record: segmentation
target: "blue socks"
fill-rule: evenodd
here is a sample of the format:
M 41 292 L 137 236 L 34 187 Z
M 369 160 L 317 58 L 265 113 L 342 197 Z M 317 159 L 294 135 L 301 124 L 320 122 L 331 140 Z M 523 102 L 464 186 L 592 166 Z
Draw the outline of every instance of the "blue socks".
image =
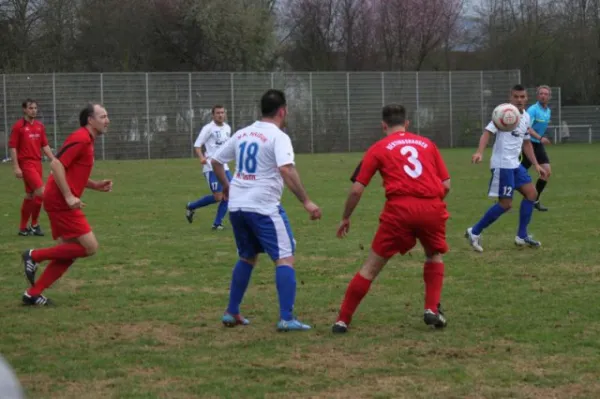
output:
M 498 202 L 488 209 L 488 210 L 481 219 L 472 229 L 472 234 L 476 235 L 480 235 L 482 231 L 494 222 L 504 213 L 505 213 L 505 209 L 500 206 Z
M 519 238 L 525 238 L 528 236 L 527 229 L 529 223 L 530 223 L 534 207 L 534 201 L 531 201 L 524 198 L 521 203 L 520 208 L 519 223 L 518 234 L 517 234 Z
M 238 260 L 233 270 L 230 288 L 229 304 L 227 308 L 227 313 L 234 315 L 238 315 L 240 312 L 239 307 L 249 284 L 249 283 L 253 269 L 252 265 L 242 260 Z
M 276 266 L 276 285 L 278 293 L 280 308 L 280 317 L 282 320 L 289 321 L 294 320 L 293 311 L 296 293 L 296 284 L 295 271 L 293 267 L 285 265 Z
M 213 195 L 208 195 L 206 196 L 201 198 L 196 201 L 188 203 L 188 209 L 193 210 L 197 209 L 198 208 L 207 206 L 216 203 L 216 200 L 215 200 Z
M 222 200 L 219 204 L 217 211 L 217 212 L 213 225 L 217 226 L 221 225 L 224 218 L 227 212 L 228 206 L 228 201 Z

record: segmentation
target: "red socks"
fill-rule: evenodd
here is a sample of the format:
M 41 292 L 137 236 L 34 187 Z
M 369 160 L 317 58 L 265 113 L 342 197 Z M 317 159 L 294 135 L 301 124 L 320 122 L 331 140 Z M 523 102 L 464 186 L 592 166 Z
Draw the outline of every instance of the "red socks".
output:
M 348 325 L 351 321 L 352 317 L 360 303 L 369 290 L 372 282 L 364 277 L 357 273 L 348 285 L 338 318 L 338 321 L 342 321 Z
M 21 230 L 27 229 L 29 219 L 32 213 L 34 204 L 34 199 L 24 198 L 21 209 L 20 231 Z
M 443 284 L 444 274 L 444 263 L 432 262 L 426 262 L 424 265 L 423 277 L 425 285 L 425 309 L 429 309 L 436 313 L 440 302 L 441 293 Z
M 34 286 L 30 288 L 27 292 L 30 296 L 36 296 L 41 295 L 44 290 L 48 288 L 66 272 L 69 267 L 73 264 L 73 260 L 54 260 L 48 264 L 39 279 L 35 282 Z
M 33 226 L 37 226 L 39 222 L 39 217 L 41 210 L 43 201 L 43 197 L 39 196 L 35 196 L 33 200 L 32 199 L 31 210 L 31 225 Z
M 87 253 L 86 249 L 78 243 L 64 243 L 53 247 L 41 249 L 36 249 L 32 251 L 31 256 L 34 262 L 38 263 L 47 260 L 72 260 L 78 258 L 86 257 Z

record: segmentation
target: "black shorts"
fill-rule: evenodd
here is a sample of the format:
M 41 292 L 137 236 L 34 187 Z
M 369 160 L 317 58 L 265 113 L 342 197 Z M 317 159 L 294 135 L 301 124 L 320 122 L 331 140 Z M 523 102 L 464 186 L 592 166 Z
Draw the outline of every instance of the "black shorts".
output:
M 534 153 L 536 157 L 537 162 L 541 165 L 546 164 L 550 164 L 550 161 L 545 149 L 544 144 L 531 141 L 533 147 Z M 524 153 L 521 153 L 521 163 L 526 169 L 530 168 L 532 164 Z

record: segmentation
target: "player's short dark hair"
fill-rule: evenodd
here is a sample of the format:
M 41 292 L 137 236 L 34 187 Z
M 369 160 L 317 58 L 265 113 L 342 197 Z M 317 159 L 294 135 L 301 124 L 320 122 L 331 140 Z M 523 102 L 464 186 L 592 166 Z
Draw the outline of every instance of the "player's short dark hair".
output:
M 81 127 L 85 127 L 88 123 L 88 118 L 94 116 L 95 105 L 97 105 L 93 103 L 89 103 L 80 111 L 79 118 L 79 122 Z
M 37 101 L 33 99 L 29 98 L 26 98 L 22 103 L 22 107 L 23 109 L 27 108 L 30 104 L 34 104 L 38 105 Z
M 222 109 L 226 108 L 224 106 L 220 104 L 217 104 L 212 107 L 211 112 L 213 114 L 216 112 L 214 111 L 218 109 Z
M 526 90 L 524 86 L 520 84 L 517 84 L 512 87 L 511 91 L 524 91 Z
M 406 124 L 406 110 L 404 106 L 397 104 L 390 104 L 383 107 L 382 112 L 382 120 L 389 126 L 400 126 Z
M 264 93 L 261 99 L 261 112 L 263 117 L 274 117 L 277 113 L 280 108 L 287 105 L 285 95 L 281 90 L 271 89 Z

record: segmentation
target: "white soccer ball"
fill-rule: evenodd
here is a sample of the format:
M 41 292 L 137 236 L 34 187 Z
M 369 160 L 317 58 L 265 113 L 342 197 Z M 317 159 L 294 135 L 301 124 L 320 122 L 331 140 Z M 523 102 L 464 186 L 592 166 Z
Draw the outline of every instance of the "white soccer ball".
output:
M 518 125 L 520 121 L 520 113 L 517 107 L 509 103 L 505 103 L 497 106 L 494 110 L 492 114 L 492 120 L 494 124 L 499 130 L 506 131 L 511 131 L 515 129 Z

